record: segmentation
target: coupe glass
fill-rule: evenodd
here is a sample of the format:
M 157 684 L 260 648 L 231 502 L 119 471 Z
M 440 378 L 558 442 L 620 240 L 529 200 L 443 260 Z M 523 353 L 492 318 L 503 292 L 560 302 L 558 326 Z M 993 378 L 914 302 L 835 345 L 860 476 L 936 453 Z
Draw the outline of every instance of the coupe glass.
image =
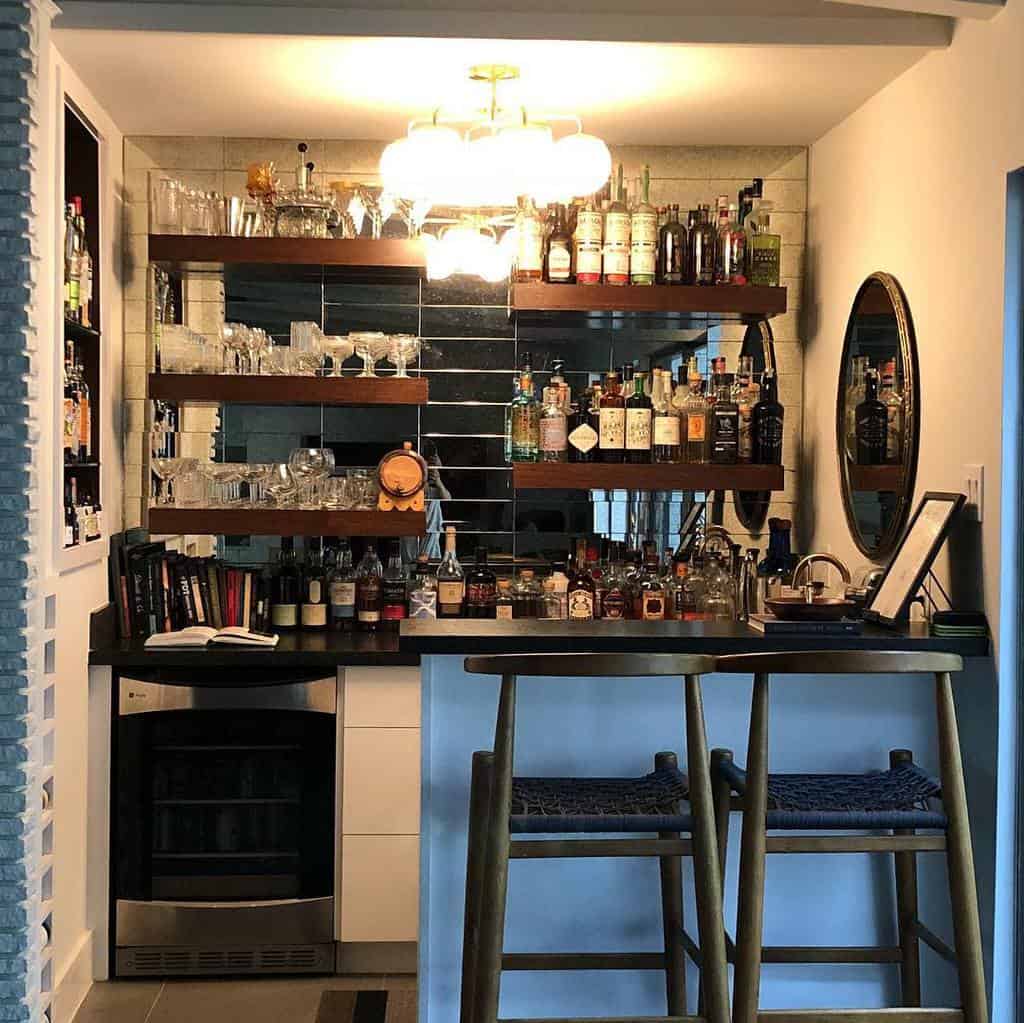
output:
M 252 507 L 257 507 L 266 502 L 266 484 L 273 468 L 272 464 L 258 463 L 245 464 L 242 471 L 242 480 L 248 484 L 248 499 L 247 504 Z
M 288 464 L 284 463 L 277 463 L 270 466 L 270 470 L 265 483 L 266 490 L 271 501 L 279 507 L 291 506 L 298 492 L 297 482 Z
M 240 500 L 240 488 L 238 484 L 243 480 L 245 463 L 211 463 L 204 463 L 204 471 L 212 484 L 212 504 L 216 506 L 230 506 L 238 504 Z
M 354 344 L 348 336 L 324 336 L 323 341 L 323 347 L 325 354 L 330 360 L 332 366 L 329 370 L 325 368 L 325 375 L 342 376 L 342 364 L 354 353 Z
M 155 505 L 168 505 L 172 504 L 171 485 L 178 467 L 178 459 L 171 457 L 164 457 L 153 455 L 150 461 L 151 470 L 159 482 L 154 501 Z
M 307 506 L 318 507 L 321 499 L 322 483 L 334 470 L 334 454 L 329 448 L 295 448 L 290 454 L 288 464 L 299 485 L 299 504 Z
M 375 363 L 387 355 L 389 344 L 388 335 L 380 332 L 353 332 L 349 336 L 353 343 L 355 352 L 363 361 L 364 367 L 359 377 L 375 377 Z
M 415 361 L 418 356 L 421 345 L 421 339 L 415 335 L 397 334 L 390 337 L 388 359 L 396 368 L 395 376 L 403 378 L 408 377 L 407 367 L 409 363 Z

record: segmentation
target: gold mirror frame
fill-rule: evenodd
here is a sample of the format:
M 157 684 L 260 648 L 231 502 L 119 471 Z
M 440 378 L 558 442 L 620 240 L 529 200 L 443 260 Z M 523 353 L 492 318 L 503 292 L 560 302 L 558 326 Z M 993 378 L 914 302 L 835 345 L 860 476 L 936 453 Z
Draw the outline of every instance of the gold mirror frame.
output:
M 894 275 L 879 271 L 871 274 L 863 281 L 852 304 L 846 327 L 840 364 L 836 403 L 836 450 L 844 511 L 851 536 L 858 549 L 872 560 L 886 558 L 894 551 L 902 535 L 912 508 L 918 460 L 920 432 L 920 380 L 915 333 L 909 307 L 904 293 Z M 850 472 L 850 462 L 846 454 L 845 414 L 847 389 L 851 363 L 851 339 L 858 311 L 866 292 L 875 283 L 885 290 L 895 316 L 900 354 L 903 365 L 904 436 L 900 478 L 896 490 L 896 505 L 885 531 L 875 547 L 867 542 L 856 516 Z

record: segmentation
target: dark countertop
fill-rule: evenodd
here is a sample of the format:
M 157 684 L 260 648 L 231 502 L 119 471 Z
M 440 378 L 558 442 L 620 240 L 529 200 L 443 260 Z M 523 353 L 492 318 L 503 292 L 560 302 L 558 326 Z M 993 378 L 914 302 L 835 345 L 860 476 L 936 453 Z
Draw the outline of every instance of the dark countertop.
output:
M 929 637 L 921 627 L 896 632 L 866 625 L 862 636 L 791 635 L 767 637 L 739 623 L 675 622 L 568 623 L 530 620 L 507 622 L 472 620 L 418 620 L 402 622 L 401 633 L 283 633 L 276 649 L 240 649 L 229 647 L 143 650 L 142 640 L 95 642 L 88 663 L 122 669 L 170 668 L 327 669 L 342 666 L 418 665 L 421 655 L 457 655 L 491 653 L 570 652 L 682 652 L 724 654 L 789 650 L 929 650 L 956 653 L 966 657 L 987 656 L 990 650 L 988 640 Z

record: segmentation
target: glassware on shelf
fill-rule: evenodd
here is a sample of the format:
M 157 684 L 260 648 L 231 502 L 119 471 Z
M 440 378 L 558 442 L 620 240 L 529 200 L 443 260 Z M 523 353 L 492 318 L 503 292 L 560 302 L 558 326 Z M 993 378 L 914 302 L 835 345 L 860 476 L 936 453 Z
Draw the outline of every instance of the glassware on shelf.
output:
M 182 230 L 182 213 L 183 189 L 179 180 L 161 177 L 153 182 L 152 209 L 152 231 L 161 234 L 180 234 Z
M 241 503 L 241 494 L 239 485 L 243 479 L 247 467 L 245 463 L 222 463 L 208 462 L 203 464 L 203 470 L 211 484 L 211 506 L 226 507 L 236 506 Z
M 417 360 L 421 347 L 421 340 L 418 336 L 405 334 L 396 334 L 390 336 L 388 348 L 388 359 L 396 368 L 395 377 L 405 378 L 409 376 L 407 369 L 408 364 Z
M 272 464 L 260 463 L 247 463 L 242 466 L 242 480 L 248 485 L 248 499 L 246 503 L 251 507 L 258 507 L 266 503 L 266 484 L 273 468 Z
M 291 504 L 298 492 L 298 484 L 288 463 L 276 463 L 271 465 L 264 485 L 272 503 L 280 507 L 285 507 Z
M 338 336 L 324 335 L 322 342 L 322 348 L 325 355 L 324 375 L 332 375 L 337 377 L 342 375 L 342 365 L 354 352 L 354 344 L 348 336 Z M 326 366 L 326 359 L 330 359 L 330 366 Z
M 150 469 L 160 484 L 154 499 L 155 505 L 168 505 L 172 503 L 170 487 L 178 466 L 178 459 L 171 457 L 164 457 L 157 455 L 153 455 L 150 460 Z
M 324 483 L 323 494 L 323 504 L 325 508 L 332 510 L 347 510 L 352 507 L 351 498 L 351 490 L 347 475 L 338 475 L 327 478 Z
M 323 481 L 330 476 L 334 468 L 334 456 L 332 450 L 325 448 L 296 448 L 290 453 L 288 464 L 299 486 L 299 503 L 303 506 L 319 507 L 322 499 Z
M 271 344 L 263 354 L 261 361 L 261 368 L 266 375 L 286 376 L 294 375 L 296 371 L 294 356 L 290 345 L 283 345 Z
M 290 324 L 290 343 L 296 372 L 314 375 L 322 365 L 323 357 L 323 342 L 325 336 L 318 325 L 311 321 L 295 321 Z
M 351 501 L 350 507 L 354 509 L 371 509 L 376 507 L 379 489 L 375 470 L 359 468 L 347 469 L 347 476 Z
M 363 377 L 376 377 L 375 364 L 388 354 L 390 342 L 387 335 L 381 332 L 364 332 L 353 332 L 349 336 L 353 343 L 355 352 L 363 361 L 363 370 L 358 376 Z

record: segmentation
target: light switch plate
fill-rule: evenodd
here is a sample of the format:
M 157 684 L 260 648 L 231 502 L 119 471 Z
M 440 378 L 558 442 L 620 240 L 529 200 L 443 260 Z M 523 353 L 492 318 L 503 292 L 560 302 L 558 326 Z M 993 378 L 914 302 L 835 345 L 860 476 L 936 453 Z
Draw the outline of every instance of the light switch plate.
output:
M 963 469 L 963 491 L 966 497 L 966 501 L 963 510 L 967 520 L 980 523 L 983 521 L 984 501 L 984 466 L 980 464 L 964 464 Z

